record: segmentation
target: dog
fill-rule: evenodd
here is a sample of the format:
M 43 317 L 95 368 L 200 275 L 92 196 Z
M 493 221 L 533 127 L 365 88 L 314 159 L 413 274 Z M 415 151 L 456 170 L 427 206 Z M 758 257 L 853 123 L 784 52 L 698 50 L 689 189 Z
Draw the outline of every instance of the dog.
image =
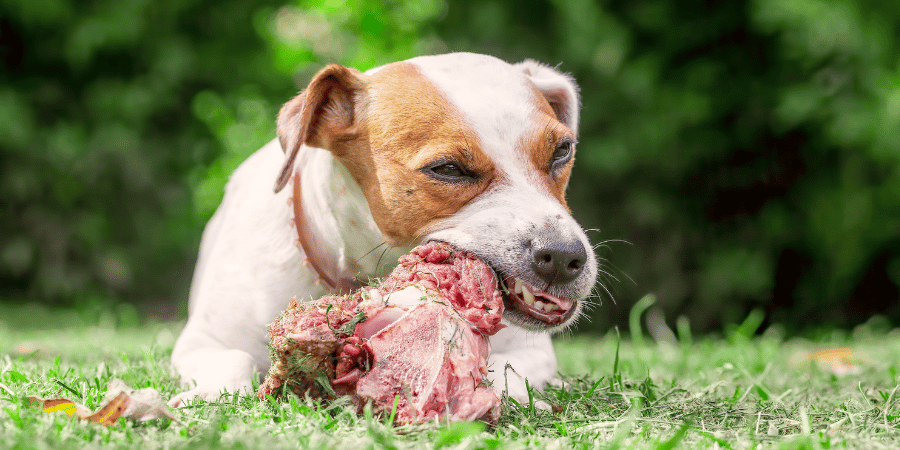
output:
M 196 397 L 212 400 L 225 393 L 250 393 L 257 377 L 269 369 L 266 326 L 280 315 L 292 297 L 302 300 L 354 289 L 366 278 L 386 275 L 398 257 L 419 243 L 438 240 L 480 257 L 492 267 L 505 287 L 505 328 L 490 338 L 489 380 L 517 400 L 528 399 L 527 386 L 541 388 L 556 376 L 556 360 L 549 333 L 569 327 L 579 316 L 595 282 L 598 267 L 586 234 L 571 216 L 564 197 L 574 158 L 580 105 L 577 86 L 570 76 L 531 60 L 512 65 L 493 57 L 466 52 L 419 57 L 361 72 L 332 63 L 316 74 L 306 89 L 282 106 L 277 119 L 277 138 L 253 154 L 231 175 L 222 203 L 205 228 L 190 291 L 188 322 L 174 345 L 171 362 L 189 389 L 175 396 L 169 404 L 176 407 Z

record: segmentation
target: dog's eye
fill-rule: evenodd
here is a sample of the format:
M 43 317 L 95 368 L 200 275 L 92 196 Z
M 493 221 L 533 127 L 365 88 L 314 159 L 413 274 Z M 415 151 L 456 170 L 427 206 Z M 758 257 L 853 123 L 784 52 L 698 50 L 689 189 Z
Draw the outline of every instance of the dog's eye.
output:
M 554 170 L 560 167 L 569 161 L 572 156 L 574 148 L 574 142 L 567 140 L 558 145 L 552 155 L 551 165 L 551 169 Z
M 441 181 L 450 183 L 467 182 L 473 181 L 478 178 L 474 173 L 467 169 L 457 162 L 452 160 L 444 160 L 427 166 L 422 169 L 425 173 Z
M 447 163 L 431 168 L 431 171 L 436 174 L 447 177 L 460 177 L 464 176 L 464 172 L 457 164 L 453 163 Z

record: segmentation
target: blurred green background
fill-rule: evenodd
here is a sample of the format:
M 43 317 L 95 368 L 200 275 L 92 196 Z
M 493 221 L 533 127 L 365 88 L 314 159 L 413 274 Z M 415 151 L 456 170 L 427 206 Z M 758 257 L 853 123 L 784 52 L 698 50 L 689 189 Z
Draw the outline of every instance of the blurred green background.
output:
M 531 57 L 571 73 L 580 84 L 583 104 L 578 161 L 568 197 L 577 219 L 588 229 L 604 260 L 602 302 L 579 327 L 583 332 L 625 322 L 628 310 L 644 293 L 656 292 L 659 310 L 670 324 L 683 314 L 695 329 L 707 330 L 740 321 L 755 309 L 765 313 L 766 320 L 796 329 L 824 324 L 848 327 L 878 313 L 897 324 L 900 269 L 900 2 L 865 0 L 739 0 L 724 2 L 688 0 L 417 1 L 325 0 L 273 2 L 179 0 L 153 1 L 0 0 L 0 306 L 32 302 L 70 308 L 89 318 L 109 310 L 121 317 L 184 317 L 186 295 L 202 228 L 219 202 L 228 175 L 247 156 L 273 137 L 276 111 L 326 63 L 336 62 L 362 69 L 419 55 L 455 51 L 490 53 L 513 63 Z

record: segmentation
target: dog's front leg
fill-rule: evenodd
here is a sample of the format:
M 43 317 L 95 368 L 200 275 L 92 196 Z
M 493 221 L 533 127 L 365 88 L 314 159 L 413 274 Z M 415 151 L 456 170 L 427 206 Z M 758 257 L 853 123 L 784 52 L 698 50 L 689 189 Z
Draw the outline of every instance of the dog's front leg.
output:
M 508 326 L 490 338 L 491 350 L 489 358 L 489 378 L 496 389 L 505 390 L 510 397 L 520 402 L 528 402 L 527 386 L 540 390 L 556 376 L 557 366 L 556 358 L 549 333 L 536 332 L 515 326 Z
M 223 201 L 204 231 L 190 294 L 189 319 L 172 352 L 172 363 L 189 389 L 172 399 L 171 404 L 179 405 L 198 396 L 206 400 L 216 400 L 223 392 L 249 394 L 258 373 L 265 373 L 269 366 L 267 327 L 288 305 L 292 297 L 315 298 L 324 292 L 316 286 L 313 275 L 303 267 L 303 255 L 295 246 L 297 233 L 292 221 L 293 211 L 288 202 L 290 193 L 286 190 L 273 195 L 271 188 L 271 178 L 259 174 L 275 174 L 285 159 L 277 141 L 273 141 L 247 159 L 235 172 L 229 181 Z
M 205 335 L 199 327 L 192 327 L 189 323 L 173 352 L 172 363 L 184 381 L 191 385 L 189 389 L 178 394 L 170 400 L 169 405 L 173 407 L 181 406 L 197 397 L 209 401 L 217 400 L 222 394 L 235 394 L 248 395 L 252 393 L 252 377 L 258 376 L 260 369 L 254 358 L 249 352 L 239 349 L 227 348 L 213 338 Z

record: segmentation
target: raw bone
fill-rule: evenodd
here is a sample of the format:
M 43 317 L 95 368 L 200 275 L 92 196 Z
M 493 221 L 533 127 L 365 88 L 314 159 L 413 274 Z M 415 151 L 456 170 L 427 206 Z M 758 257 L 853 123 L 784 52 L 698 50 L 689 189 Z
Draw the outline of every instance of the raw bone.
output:
M 442 243 L 435 242 L 418 247 L 400 259 L 398 267 L 377 287 L 364 288 L 351 295 L 326 297 L 301 304 L 294 299 L 279 319 L 270 326 L 272 366 L 257 395 L 261 398 L 280 395 L 285 387 L 298 394 L 324 398 L 349 394 L 359 409 L 369 401 L 378 413 L 390 414 L 396 405 L 395 421 L 399 424 L 421 423 L 432 420 L 481 420 L 495 424 L 499 415 L 499 397 L 487 381 L 488 337 L 500 329 L 503 304 L 494 273 L 484 262 Z

